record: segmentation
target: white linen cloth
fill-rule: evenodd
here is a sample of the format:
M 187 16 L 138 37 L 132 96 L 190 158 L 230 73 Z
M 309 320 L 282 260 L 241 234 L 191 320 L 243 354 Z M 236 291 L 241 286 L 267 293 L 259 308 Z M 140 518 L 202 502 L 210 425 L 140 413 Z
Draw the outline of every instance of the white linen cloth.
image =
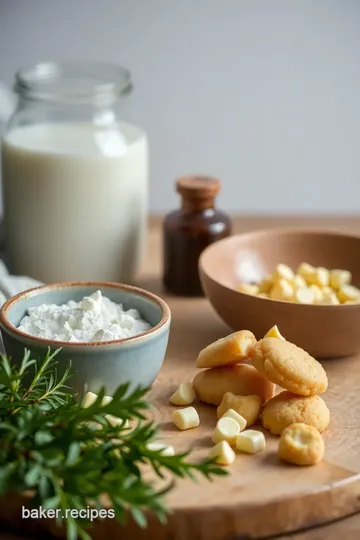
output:
M 7 299 L 19 293 L 29 289 L 35 287 L 42 285 L 43 283 L 29 277 L 23 276 L 16 276 L 10 275 L 3 261 L 0 259 L 0 306 L 2 306 Z

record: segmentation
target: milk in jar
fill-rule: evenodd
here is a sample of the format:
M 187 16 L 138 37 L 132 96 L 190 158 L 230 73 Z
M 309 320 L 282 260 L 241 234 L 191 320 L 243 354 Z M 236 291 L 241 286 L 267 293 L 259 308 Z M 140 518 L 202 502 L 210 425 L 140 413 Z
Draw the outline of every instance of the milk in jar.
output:
M 62 87 L 60 115 L 53 101 L 44 99 L 44 93 L 50 89 L 42 89 L 43 97 L 38 89 L 40 105 L 38 110 L 29 102 L 27 116 L 21 108 L 5 134 L 2 146 L 4 220 L 6 248 L 13 273 L 27 275 L 45 282 L 64 281 L 112 281 L 133 282 L 138 271 L 144 246 L 147 204 L 148 162 L 148 148 L 146 134 L 142 129 L 117 117 L 113 109 L 113 101 L 107 103 L 104 94 L 98 104 L 94 95 L 90 104 L 86 101 L 86 113 L 74 96 L 78 97 L 72 86 L 68 89 L 65 83 Z M 68 92 L 64 100 L 64 86 Z M 64 77 L 65 67 L 60 76 Z M 84 96 L 83 89 L 80 101 Z M 94 71 L 100 67 L 95 65 Z

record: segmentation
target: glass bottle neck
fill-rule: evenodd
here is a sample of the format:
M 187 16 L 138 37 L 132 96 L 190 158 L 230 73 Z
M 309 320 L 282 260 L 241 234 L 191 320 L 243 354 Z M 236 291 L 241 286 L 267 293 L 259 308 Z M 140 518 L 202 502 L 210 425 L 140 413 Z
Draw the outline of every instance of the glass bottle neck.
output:
M 183 197 L 182 202 L 181 211 L 184 213 L 197 213 L 204 212 L 207 210 L 214 210 L 215 204 L 214 198 L 194 199 Z

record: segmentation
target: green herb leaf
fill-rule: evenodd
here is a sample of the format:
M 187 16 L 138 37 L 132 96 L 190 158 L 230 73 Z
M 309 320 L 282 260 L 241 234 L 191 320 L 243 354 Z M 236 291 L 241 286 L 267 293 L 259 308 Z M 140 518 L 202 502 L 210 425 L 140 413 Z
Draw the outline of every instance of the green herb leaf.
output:
M 173 480 L 158 487 L 142 473 L 144 465 L 160 478 L 190 478 L 196 481 L 198 474 L 210 479 L 215 476 L 227 474 L 225 470 L 209 460 L 199 463 L 192 463 L 187 453 L 166 456 L 160 451 L 150 451 L 147 444 L 156 438 L 158 430 L 156 423 L 145 419 L 145 413 L 151 406 L 146 399 L 147 389 L 138 388 L 130 392 L 129 385 L 122 385 L 116 390 L 110 403 L 102 405 L 105 388 L 99 391 L 98 399 L 89 407 L 84 408 L 69 391 L 67 383 L 72 374 L 70 363 L 60 378 L 56 370 L 56 356 L 58 351 L 52 352 L 48 350 L 43 361 L 38 364 L 25 349 L 23 361 L 15 363 L 5 355 L 0 355 L 0 494 L 23 491 L 30 488 L 33 493 L 32 504 L 49 509 L 61 509 L 60 515 L 66 515 L 65 509 L 83 510 L 91 506 L 101 508 L 104 494 L 114 510 L 116 518 L 120 523 L 124 523 L 129 512 L 140 527 L 146 527 L 148 513 L 154 513 L 163 524 L 169 511 L 164 502 L 165 494 L 175 486 Z M 68 515 L 57 519 L 57 525 L 65 527 L 68 540 L 79 538 L 91 540 L 86 528 L 91 525 L 90 521 Z M 135 428 L 127 429 L 120 425 L 114 425 L 106 419 L 109 414 L 124 421 L 129 419 Z M 30 378 L 30 384 L 24 384 Z

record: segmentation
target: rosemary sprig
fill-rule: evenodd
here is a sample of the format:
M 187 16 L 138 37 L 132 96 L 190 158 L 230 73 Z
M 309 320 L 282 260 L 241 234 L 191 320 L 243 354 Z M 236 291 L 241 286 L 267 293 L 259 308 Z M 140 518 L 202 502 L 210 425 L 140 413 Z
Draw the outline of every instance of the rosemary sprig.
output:
M 90 506 L 102 508 L 104 494 L 115 513 L 115 517 L 123 524 L 129 512 L 141 527 L 146 527 L 146 512 L 153 512 L 161 521 L 165 521 L 168 510 L 164 502 L 164 496 L 173 486 L 175 477 L 196 479 L 196 473 L 209 478 L 227 473 L 210 460 L 197 463 L 188 462 L 188 452 L 167 457 L 160 451 L 149 450 L 148 445 L 157 435 L 157 427 L 155 423 L 146 419 L 145 411 L 150 407 L 145 397 L 146 389 L 139 388 L 129 393 L 129 385 L 122 385 L 116 390 L 110 403 L 102 405 L 105 389 L 101 389 L 97 399 L 90 407 L 84 408 L 69 391 L 68 381 L 72 374 L 70 363 L 61 378 L 57 376 L 55 359 L 58 352 L 47 353 L 39 368 L 26 349 L 19 368 L 5 354 L 0 357 L 0 494 L 31 489 L 33 505 L 47 509 L 61 509 L 60 515 L 57 519 L 58 524 L 66 527 L 68 540 L 80 537 L 87 540 L 91 538 L 86 531 L 90 524 L 88 519 L 74 518 L 66 513 L 66 509 L 86 509 Z M 142 470 L 145 465 L 163 480 L 161 487 L 144 477 Z M 117 426 L 108 421 L 107 414 L 122 420 Z M 33 375 L 28 386 L 24 381 L 33 369 Z M 127 419 L 134 425 L 131 430 L 126 427 Z

